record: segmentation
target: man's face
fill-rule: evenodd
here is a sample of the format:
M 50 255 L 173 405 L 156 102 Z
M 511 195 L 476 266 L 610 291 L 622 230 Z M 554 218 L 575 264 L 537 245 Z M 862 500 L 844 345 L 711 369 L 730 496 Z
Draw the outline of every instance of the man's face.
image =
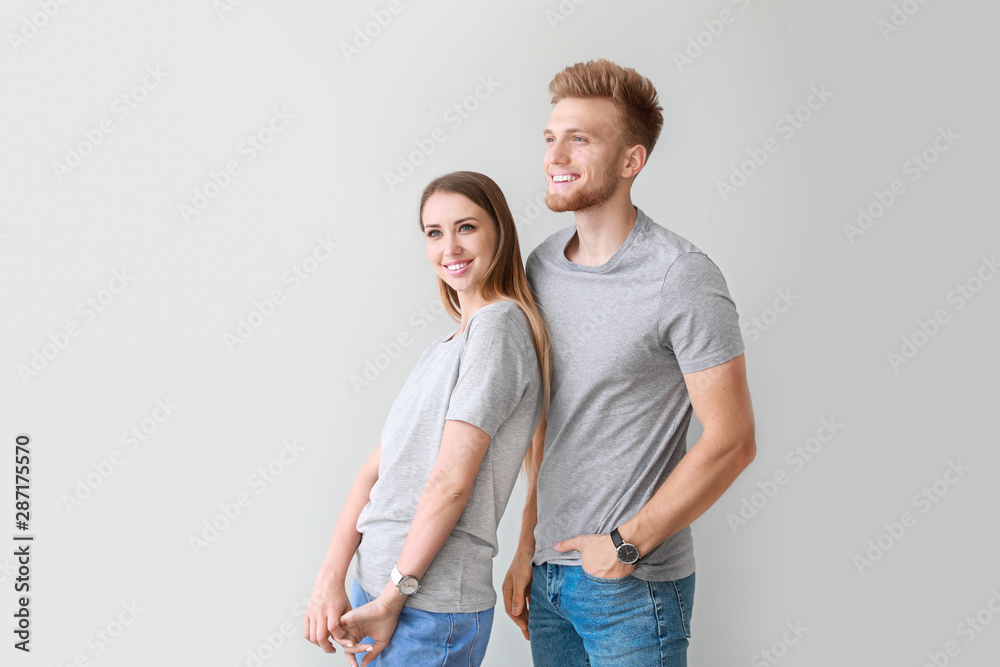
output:
M 623 183 L 621 175 L 625 160 L 617 112 L 612 102 L 605 98 L 566 98 L 556 104 L 544 133 L 547 148 L 543 162 L 547 181 L 546 205 L 555 212 L 580 211 L 600 205 L 607 201 Z

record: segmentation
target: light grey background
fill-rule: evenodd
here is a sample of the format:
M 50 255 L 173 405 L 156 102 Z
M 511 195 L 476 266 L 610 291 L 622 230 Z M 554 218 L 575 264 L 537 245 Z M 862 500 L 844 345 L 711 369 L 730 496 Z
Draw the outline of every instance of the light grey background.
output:
M 999 280 L 975 283 L 982 262 L 1000 252 L 995 210 L 998 173 L 996 3 L 891 1 L 808 2 L 407 2 L 353 55 L 343 50 L 387 3 L 264 2 L 142 2 L 15 0 L 0 11 L 3 161 L 0 231 L 2 436 L 10 453 L 17 432 L 32 435 L 32 655 L 3 647 L 12 664 L 55 665 L 307 665 L 347 664 L 302 640 L 300 601 L 308 595 L 346 491 L 376 441 L 390 403 L 424 346 L 455 324 L 426 310 L 438 298 L 416 223 L 419 192 L 430 178 L 453 169 L 481 170 L 498 180 L 518 218 L 523 253 L 573 218 L 538 209 L 548 80 L 566 64 L 601 56 L 635 67 L 657 84 L 667 115 L 662 138 L 634 189 L 634 199 L 653 219 L 697 243 L 722 267 L 742 316 L 757 425 L 758 459 L 694 527 L 699 567 L 691 665 L 923 665 L 953 641 L 949 665 L 984 666 L 1000 652 L 998 592 L 996 381 Z M 530 663 L 527 642 L 498 609 L 487 661 L 492 667 Z M 898 178 L 906 191 L 852 243 L 844 229 Z M 514 545 L 523 493 L 519 485 L 504 521 L 494 576 L 499 587 Z M 392 191 L 384 178 L 439 127 L 447 138 Z M 241 171 L 188 222 L 179 210 L 233 159 Z M 277 289 L 284 299 L 244 343 L 231 347 L 224 337 Z M 778 151 L 724 199 L 718 185 L 771 138 Z M 189 541 L 241 494 L 251 503 L 198 553 Z M 959 135 L 926 171 L 914 183 L 904 164 L 933 145 L 939 129 Z M 0 612 L 10 620 L 15 600 L 13 546 L 0 551 Z M 114 127 L 69 174 L 55 167 L 106 119 Z M 843 425 L 807 463 L 785 458 L 817 435 L 824 418 Z M 463 119 L 447 112 L 474 94 L 481 80 L 492 81 Z M 8 453 L 2 474 L 13 536 L 12 459 Z M 889 360 L 915 333 L 921 346 L 904 365 Z M 240 144 L 259 132 L 271 142 L 251 160 Z M 101 484 L 71 509 L 65 502 L 88 477 Z M 276 109 L 295 117 L 271 137 L 265 131 Z M 775 123 L 796 110 L 804 120 L 791 137 Z M 731 526 L 744 501 L 760 505 L 745 525 Z M 297 286 L 285 273 L 303 262 L 315 271 Z M 161 424 L 151 420 L 159 399 L 178 405 Z M 133 426 L 151 433 L 134 448 L 120 439 Z M 368 385 L 351 385 L 369 363 L 383 366 Z M 914 517 L 900 538 L 886 532 L 906 511 Z M 953 484 L 942 481 L 950 461 L 968 468 Z M 320 237 L 338 248 L 310 265 Z M 50 356 L 36 376 L 25 372 L 36 352 Z M 302 450 L 278 464 L 272 463 L 291 439 Z M 966 283 L 980 290 L 968 301 L 951 290 Z M 805 109 L 813 87 L 833 94 Z M 266 483 L 254 472 L 269 465 L 281 472 Z M 947 321 L 918 334 L 940 308 Z M 87 298 L 104 302 L 90 320 Z M 122 94 L 136 106 L 123 117 Z

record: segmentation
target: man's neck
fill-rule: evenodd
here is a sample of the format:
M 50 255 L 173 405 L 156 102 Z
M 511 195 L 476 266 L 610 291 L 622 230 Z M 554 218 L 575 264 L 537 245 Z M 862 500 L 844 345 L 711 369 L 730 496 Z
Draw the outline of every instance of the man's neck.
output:
M 574 263 L 589 266 L 598 266 L 607 262 L 625 242 L 635 224 L 637 217 L 637 212 L 626 190 L 624 197 L 615 196 L 600 206 L 574 212 L 577 231 L 567 247 L 565 253 L 568 260 Z

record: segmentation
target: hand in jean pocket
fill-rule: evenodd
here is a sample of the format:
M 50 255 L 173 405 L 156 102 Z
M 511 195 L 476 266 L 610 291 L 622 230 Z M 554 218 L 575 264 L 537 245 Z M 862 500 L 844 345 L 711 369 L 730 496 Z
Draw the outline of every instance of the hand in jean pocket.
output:
M 561 552 L 577 551 L 581 554 L 583 570 L 587 573 L 599 578 L 614 579 L 626 577 L 634 572 L 636 566 L 623 564 L 618 558 L 616 549 L 610 535 L 581 535 L 555 544 L 554 548 Z

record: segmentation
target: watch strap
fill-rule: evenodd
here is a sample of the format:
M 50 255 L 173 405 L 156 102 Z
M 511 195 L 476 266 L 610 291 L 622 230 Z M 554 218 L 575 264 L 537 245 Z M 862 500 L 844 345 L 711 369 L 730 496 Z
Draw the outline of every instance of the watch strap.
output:
M 620 535 L 618 528 L 614 528 L 611 532 L 610 535 L 613 541 L 613 543 L 616 549 L 621 546 L 624 542 Z
M 415 577 L 401 574 L 396 565 L 391 572 L 390 577 L 393 584 L 397 589 L 400 594 L 408 596 L 416 593 L 420 588 L 419 580 Z M 412 582 L 413 590 L 409 592 L 404 591 L 402 585 L 405 580 L 409 580 Z

